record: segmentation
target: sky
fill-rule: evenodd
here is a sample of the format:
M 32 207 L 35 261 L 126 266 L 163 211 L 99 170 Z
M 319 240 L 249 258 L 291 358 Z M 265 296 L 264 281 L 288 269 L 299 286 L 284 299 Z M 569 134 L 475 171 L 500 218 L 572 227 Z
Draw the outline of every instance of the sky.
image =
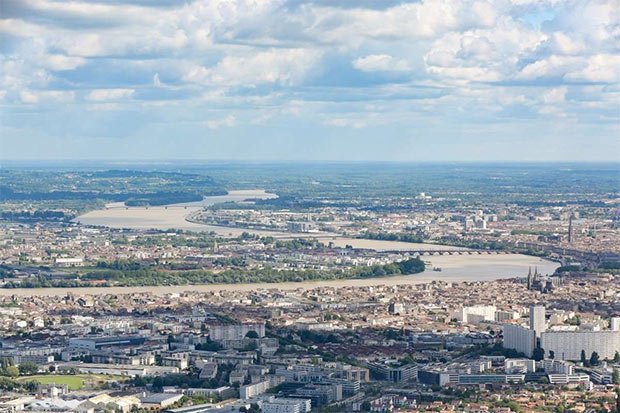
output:
M 34 0 L 0 0 L 0 160 L 141 160 L 178 159 L 205 160 L 500 161 L 620 161 L 620 3 L 616 0 L 424 0 L 420 1 L 364 0 L 209 0 L 187 1 L 143 0 L 70 1 Z

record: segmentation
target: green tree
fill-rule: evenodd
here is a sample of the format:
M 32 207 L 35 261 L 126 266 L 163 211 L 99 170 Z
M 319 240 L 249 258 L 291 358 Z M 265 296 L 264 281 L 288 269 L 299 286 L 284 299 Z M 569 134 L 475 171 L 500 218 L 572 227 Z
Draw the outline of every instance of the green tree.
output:
M 20 363 L 18 368 L 19 370 L 20 375 L 32 375 L 37 373 L 39 369 L 36 363 L 30 362 L 23 362 L 25 363 Z
M 620 371 L 618 368 L 614 368 L 612 378 L 613 376 L 613 384 L 620 385 Z
M 614 356 L 613 361 L 616 363 L 620 363 L 620 352 L 616 351 Z
M 550 350 L 549 353 L 549 358 L 553 360 L 555 358 L 555 354 L 553 350 Z
M 600 360 L 600 358 L 597 352 L 593 352 L 591 355 L 590 360 L 590 364 L 591 366 L 595 366 L 599 364 Z
M 580 361 L 581 361 L 583 365 L 587 365 L 587 360 L 585 350 L 582 349 L 580 356 Z
M 259 336 L 257 332 L 253 330 L 250 330 L 245 336 L 246 338 L 250 338 L 255 339 L 259 338 Z
M 4 369 L 6 373 L 5 375 L 11 377 L 11 378 L 15 378 L 19 376 L 19 369 L 15 366 L 9 366 Z
M 537 347 L 533 352 L 532 357 L 535 361 L 539 361 L 544 359 L 545 352 L 543 348 Z

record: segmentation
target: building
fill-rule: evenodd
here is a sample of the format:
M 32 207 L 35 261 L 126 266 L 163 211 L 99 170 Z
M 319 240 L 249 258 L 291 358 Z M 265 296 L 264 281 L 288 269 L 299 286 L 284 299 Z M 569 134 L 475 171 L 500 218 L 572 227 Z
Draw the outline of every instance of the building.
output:
M 620 347 L 620 331 L 605 330 L 601 331 L 550 331 L 546 332 L 541 335 L 541 345 L 547 356 L 552 351 L 556 360 L 571 360 L 575 361 L 580 360 L 582 351 L 589 358 L 593 352 L 597 352 L 601 360 L 608 359 L 613 359 L 615 353 Z
M 620 331 L 620 317 L 612 317 L 610 323 L 610 329 L 613 331 Z
M 538 362 L 538 367 L 547 373 L 552 374 L 557 374 L 574 375 L 574 365 L 566 361 L 560 360 L 549 359 L 545 359 Z
M 99 352 L 101 353 L 92 354 L 92 363 L 99 364 L 109 364 L 132 365 L 155 365 L 155 355 L 146 353 L 143 354 L 131 355 L 111 353 Z
M 262 407 L 262 413 L 307 413 L 311 411 L 311 399 L 281 398 L 272 398 L 267 401 L 263 402 Z
M 145 393 L 139 396 L 142 408 L 147 408 L 164 409 L 174 404 L 179 401 L 183 398 L 183 394 L 165 393 L 155 393 L 147 394 Z
M 546 329 L 546 322 L 545 317 L 546 311 L 544 306 L 530 306 L 530 319 L 529 321 L 530 325 L 530 329 L 535 332 L 536 338 L 540 338 L 540 336 Z
M 527 357 L 532 357 L 534 349 L 536 348 L 536 340 L 535 331 L 518 325 L 506 324 L 503 329 L 503 348 L 512 349 L 522 353 Z
M 342 400 L 342 386 L 338 384 L 320 385 L 322 384 L 310 384 L 300 388 L 298 388 L 292 396 L 311 400 L 313 406 L 318 407 L 333 403 L 334 402 Z
M 69 341 L 69 347 L 74 348 L 94 350 L 105 347 L 120 346 L 127 346 L 134 345 L 136 346 L 144 344 L 146 338 L 138 336 L 106 336 L 108 337 L 78 338 L 71 338 Z
M 388 311 L 393 314 L 405 314 L 405 306 L 401 303 L 393 302 L 392 304 L 391 302 L 388 308 Z
M 56 258 L 55 261 L 55 265 L 59 267 L 80 267 L 84 265 L 83 258 Z
M 259 395 L 263 394 L 272 387 L 274 387 L 271 380 L 267 379 L 259 382 L 239 387 L 239 397 L 244 400 L 246 400 Z
M 458 385 L 481 384 L 488 384 L 499 383 L 503 384 L 508 383 L 523 383 L 525 380 L 525 374 L 469 374 L 465 375 L 458 375 Z
M 523 373 L 531 373 L 536 371 L 536 361 L 529 359 L 506 359 L 504 363 L 504 368 L 507 374 Z
M 265 335 L 265 323 L 242 323 L 244 324 L 221 325 L 209 325 L 209 336 L 212 341 L 231 340 L 240 340 L 246 337 L 246 335 L 252 331 L 256 333 L 258 338 L 263 338 Z
M 198 396 L 213 397 L 219 400 L 223 400 L 236 397 L 237 396 L 237 392 L 235 388 L 228 386 L 223 386 L 216 388 L 190 388 L 185 391 L 188 396 Z
M 473 323 L 483 321 L 495 321 L 496 306 L 469 306 L 467 307 L 463 307 L 457 311 L 454 315 L 458 322 L 459 321 L 469 323 Z

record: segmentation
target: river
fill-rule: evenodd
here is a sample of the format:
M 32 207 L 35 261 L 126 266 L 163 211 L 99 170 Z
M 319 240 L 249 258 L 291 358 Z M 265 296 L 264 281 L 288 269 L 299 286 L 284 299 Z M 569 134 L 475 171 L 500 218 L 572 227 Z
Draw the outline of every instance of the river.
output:
M 196 292 L 231 291 L 249 291 L 263 289 L 278 289 L 282 290 L 307 289 L 319 287 L 355 287 L 382 285 L 395 285 L 427 283 L 433 281 L 459 282 L 466 281 L 488 281 L 492 280 L 526 276 L 529 267 L 537 267 L 539 272 L 543 274 L 552 273 L 558 267 L 557 263 L 534 257 L 517 254 L 502 254 L 500 255 L 464 255 L 424 256 L 423 259 L 430 262 L 426 271 L 422 273 L 413 275 L 377 278 L 287 283 L 266 283 L 220 284 L 182 286 L 109 287 L 91 288 L 70 288 L 0 289 L 0 296 L 56 296 L 65 295 L 69 291 L 74 294 L 112 294 L 149 293 L 160 295 L 171 293 L 179 293 L 187 291 Z M 432 271 L 433 266 L 442 268 L 441 272 Z
M 425 256 L 421 258 L 428 262 L 428 270 L 421 274 L 383 278 L 272 284 L 260 283 L 219 285 L 140 287 L 78 288 L 71 289 L 75 294 L 149 292 L 157 294 L 188 291 L 249 290 L 274 288 L 283 289 L 312 288 L 320 286 L 357 286 L 414 284 L 440 280 L 452 282 L 465 281 L 484 281 L 525 276 L 529 268 L 537 267 L 541 274 L 551 274 L 558 267 L 557 263 L 530 256 L 516 254 L 482 255 L 455 255 Z M 221 202 L 234 201 L 241 201 L 251 198 L 271 198 L 277 196 L 261 190 L 247 190 L 243 191 L 231 191 L 226 196 L 205 197 L 202 202 L 172 205 L 165 207 L 126 207 L 122 204 L 110 204 L 103 210 L 92 211 L 77 218 L 76 221 L 88 225 L 97 225 L 118 228 L 145 229 L 179 229 L 199 231 L 212 231 L 221 236 L 239 236 L 243 231 L 280 238 L 313 237 L 325 243 L 333 242 L 336 247 L 344 247 L 350 245 L 356 248 L 366 248 L 380 251 L 437 250 L 459 250 L 459 247 L 391 241 L 357 239 L 340 236 L 336 234 L 260 231 L 200 224 L 187 221 L 188 215 L 206 206 Z M 0 295 L 52 295 L 65 294 L 68 289 L 0 289 Z M 435 267 L 440 267 L 442 271 L 431 271 Z

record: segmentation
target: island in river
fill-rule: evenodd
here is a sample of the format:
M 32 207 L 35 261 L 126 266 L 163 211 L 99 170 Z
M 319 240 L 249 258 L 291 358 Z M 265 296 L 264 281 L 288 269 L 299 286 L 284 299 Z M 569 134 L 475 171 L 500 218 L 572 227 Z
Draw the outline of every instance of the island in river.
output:
M 104 209 L 89 212 L 75 219 L 81 224 L 134 229 L 176 229 L 214 232 L 221 237 L 236 237 L 245 232 L 278 238 L 304 238 L 313 237 L 324 243 L 332 242 L 335 247 L 349 246 L 380 251 L 414 251 L 457 250 L 461 247 L 432 244 L 350 238 L 328 233 L 296 233 L 260 230 L 254 230 L 202 224 L 188 220 L 192 213 L 202 210 L 206 206 L 227 202 L 242 202 L 249 199 L 269 199 L 277 196 L 262 190 L 244 190 L 242 191 L 230 191 L 227 195 L 206 197 L 200 202 L 153 207 L 127 207 L 120 203 L 110 204 Z M 436 280 L 453 281 L 481 281 L 524 276 L 530 268 L 537 267 L 541 274 L 552 274 L 559 265 L 549 260 L 518 254 L 484 255 L 460 255 L 423 256 L 427 269 L 422 273 L 413 275 L 355 279 L 346 279 L 284 283 L 249 283 L 233 284 L 233 289 L 260 288 L 304 288 L 309 288 L 318 284 L 336 286 L 417 283 Z M 97 292 L 114 291 L 118 288 L 126 292 L 137 291 L 158 291 L 163 287 L 141 286 L 97 288 Z M 222 284 L 194 285 L 190 289 L 207 291 L 230 288 Z M 186 286 L 166 286 L 165 291 L 183 291 L 190 288 Z M 5 290 L 14 293 L 17 289 Z M 441 272 L 432 270 L 441 268 Z

